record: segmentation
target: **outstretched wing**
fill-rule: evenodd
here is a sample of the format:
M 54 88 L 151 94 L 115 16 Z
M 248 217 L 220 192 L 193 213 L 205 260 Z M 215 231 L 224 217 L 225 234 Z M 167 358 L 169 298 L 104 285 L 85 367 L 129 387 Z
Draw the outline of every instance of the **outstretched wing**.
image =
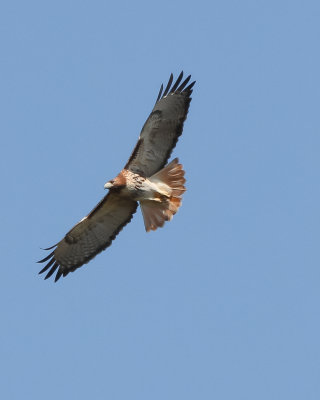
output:
M 110 191 L 90 213 L 71 229 L 59 243 L 45 250 L 49 250 L 54 249 L 48 256 L 38 262 L 47 262 L 46 266 L 39 272 L 40 274 L 49 270 L 44 279 L 48 278 L 57 270 L 55 281 L 80 267 L 84 264 L 88 262 L 98 254 L 109 246 L 124 226 L 131 221 L 133 215 L 136 211 L 137 207 L 137 202 L 120 196 L 118 194 Z
M 163 168 L 171 154 L 183 129 L 183 125 L 187 115 L 191 99 L 192 89 L 195 83 L 195 81 L 188 85 L 191 75 L 190 75 L 181 83 L 183 76 L 182 71 L 176 82 L 172 85 L 173 79 L 172 73 L 164 92 L 162 84 L 155 106 L 143 127 L 138 141 L 130 158 L 125 167 L 126 169 L 144 176 L 149 177 Z

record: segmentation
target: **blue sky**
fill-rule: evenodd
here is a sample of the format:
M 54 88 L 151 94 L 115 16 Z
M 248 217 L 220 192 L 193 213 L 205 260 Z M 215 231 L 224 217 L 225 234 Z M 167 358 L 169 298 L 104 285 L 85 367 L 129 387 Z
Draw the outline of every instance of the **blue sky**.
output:
M 0 6 L 1 51 L 0 102 L 2 208 L 0 237 L 2 262 L 0 288 L 1 319 L 0 364 L 0 397 L 6 399 L 168 399 L 260 399 L 320 399 L 319 245 L 320 205 L 319 172 L 319 137 L 320 5 L 315 1 L 171 1 L 154 2 L 52 1 L 8 1 Z M 125 164 L 156 98 L 161 82 L 166 82 L 171 72 L 177 75 L 182 69 L 197 81 L 185 130 L 172 156 L 178 156 L 186 169 L 187 189 L 181 210 L 164 228 L 146 235 L 140 210 L 109 249 L 82 268 L 56 284 L 37 275 L 40 268 L 35 262 L 46 254 L 39 248 L 54 244 L 104 196 L 103 183 L 114 177 Z

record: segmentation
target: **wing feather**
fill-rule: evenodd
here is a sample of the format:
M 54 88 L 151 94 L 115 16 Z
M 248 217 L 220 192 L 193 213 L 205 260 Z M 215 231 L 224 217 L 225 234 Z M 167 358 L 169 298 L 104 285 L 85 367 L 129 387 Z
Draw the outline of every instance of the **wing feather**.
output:
M 183 71 L 181 71 L 181 72 L 177 79 L 175 83 L 172 87 L 170 91 L 170 93 L 171 93 L 175 92 L 183 77 Z
M 59 264 L 56 260 L 53 265 L 49 271 L 46 275 L 44 279 L 47 279 L 52 276 L 52 275 L 56 270 L 59 266 Z
M 47 256 L 41 260 L 39 261 L 38 262 L 38 263 L 42 263 L 47 261 L 48 260 L 53 256 L 54 252 L 54 251 L 52 252 Z M 40 273 L 44 272 L 45 270 L 44 268 Z M 46 250 L 48 249 L 43 249 Z
M 99 253 L 108 247 L 126 224 L 130 222 L 137 208 L 137 202 L 130 199 L 119 196 L 116 192 L 110 191 L 87 216 L 72 228 L 58 244 L 54 246 L 55 250 L 43 259 L 39 261 L 40 263 L 47 262 L 46 266 L 38 273 L 40 274 L 48 270 L 50 270 L 45 277 L 46 280 L 57 270 L 55 281 L 80 267 L 84 264 L 88 262 Z
M 163 84 L 161 84 L 161 85 L 158 96 L 156 102 L 160 99 L 162 94 L 163 88 Z
M 191 78 L 191 74 L 181 83 L 183 76 L 182 71 L 171 88 L 173 80 L 173 75 L 171 74 L 167 85 L 163 93 L 163 84 L 161 86 L 156 103 L 151 113 L 143 127 L 136 145 L 125 167 L 127 169 L 142 176 L 149 177 L 163 168 L 170 156 L 173 149 L 182 133 L 184 122 L 187 116 L 189 107 L 191 100 L 192 89 L 195 83 L 188 84 Z
M 169 80 L 165 89 L 162 97 L 165 97 L 168 93 L 171 85 L 173 81 L 173 74 L 171 73 Z

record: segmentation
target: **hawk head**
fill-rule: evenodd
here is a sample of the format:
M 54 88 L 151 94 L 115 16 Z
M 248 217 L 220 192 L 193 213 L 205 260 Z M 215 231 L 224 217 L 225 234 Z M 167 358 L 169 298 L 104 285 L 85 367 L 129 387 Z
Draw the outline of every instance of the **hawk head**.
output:
M 123 187 L 126 186 L 126 180 L 125 176 L 121 171 L 115 178 L 105 183 L 104 188 L 107 189 L 116 188 L 118 189 Z

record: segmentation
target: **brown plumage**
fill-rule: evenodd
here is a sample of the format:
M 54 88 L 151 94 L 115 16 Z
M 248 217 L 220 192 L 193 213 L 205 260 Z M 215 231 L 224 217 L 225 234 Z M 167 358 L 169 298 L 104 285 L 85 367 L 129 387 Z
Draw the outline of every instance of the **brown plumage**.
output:
M 124 169 L 112 180 L 106 183 L 105 188 L 111 190 L 91 212 L 70 230 L 60 242 L 46 250 L 54 250 L 40 262 L 48 262 L 40 273 L 47 272 L 45 279 L 49 278 L 57 270 L 55 281 L 73 271 L 89 261 L 109 246 L 124 226 L 131 221 L 133 215 L 136 211 L 139 201 L 141 208 L 147 232 L 163 226 L 165 221 L 170 221 L 181 205 L 181 197 L 185 190 L 184 185 L 185 181 L 183 168 L 176 158 L 166 166 L 165 165 L 183 130 L 183 125 L 187 115 L 191 99 L 192 88 L 195 82 L 189 84 L 190 75 L 183 81 L 182 71 L 174 85 L 172 73 L 164 92 L 162 85 L 155 105 L 149 117 L 143 127 L 138 141 Z

